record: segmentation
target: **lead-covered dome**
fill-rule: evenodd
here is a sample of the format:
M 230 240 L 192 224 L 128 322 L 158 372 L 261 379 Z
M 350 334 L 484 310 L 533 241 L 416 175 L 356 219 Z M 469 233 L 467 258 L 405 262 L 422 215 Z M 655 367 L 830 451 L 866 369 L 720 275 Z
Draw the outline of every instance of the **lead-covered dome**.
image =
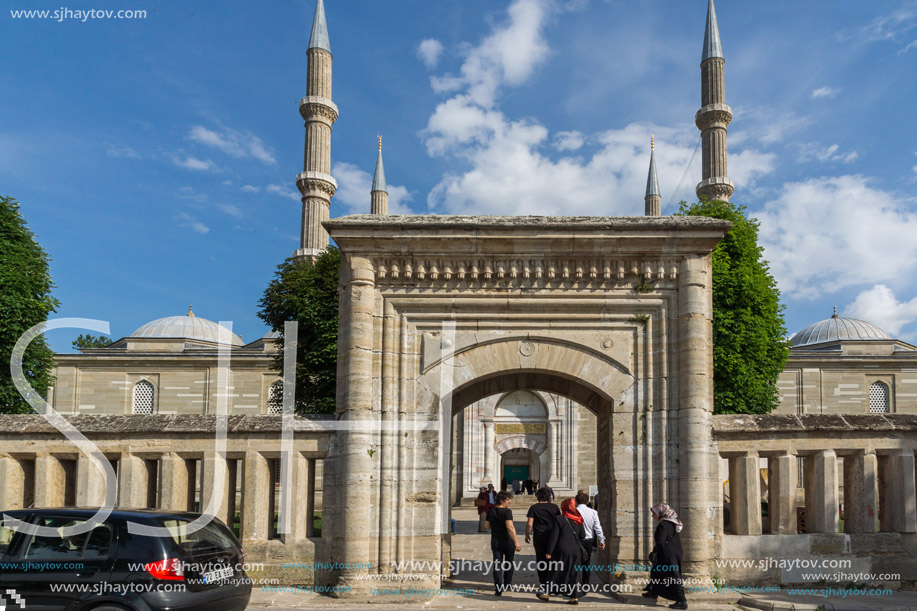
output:
M 888 340 L 892 339 L 885 331 L 870 323 L 856 319 L 839 317 L 835 310 L 832 317 L 813 324 L 793 335 L 790 339 L 791 348 L 795 348 L 842 340 Z
M 239 346 L 243 345 L 242 338 L 215 322 L 195 316 L 190 309 L 187 316 L 174 316 L 157 319 L 142 326 L 131 334 L 131 338 L 188 339 L 217 343 L 221 343 L 221 332 L 228 337 L 231 345 Z

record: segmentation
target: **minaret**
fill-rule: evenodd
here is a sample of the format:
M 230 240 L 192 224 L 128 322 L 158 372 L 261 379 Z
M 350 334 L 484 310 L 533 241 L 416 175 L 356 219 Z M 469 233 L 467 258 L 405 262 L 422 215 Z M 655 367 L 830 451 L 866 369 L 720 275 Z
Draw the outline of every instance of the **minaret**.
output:
M 645 198 L 645 216 L 661 216 L 661 197 L 658 182 L 654 151 L 654 136 L 651 135 L 651 153 L 647 183 Z
M 384 172 L 382 154 L 382 136 L 378 137 L 378 153 L 374 176 L 371 191 L 371 214 L 376 215 L 388 215 L 388 195 Z
M 713 0 L 709 0 L 701 68 L 702 74 L 702 106 L 695 116 L 696 125 L 702 131 L 702 181 L 696 186 L 696 192 L 699 198 L 704 196 L 712 200 L 721 200 L 728 201 L 734 191 L 734 186 L 727 173 L 727 149 L 726 142 L 727 128 L 732 118 L 732 110 L 725 102 L 724 60 Z
M 329 237 L 321 223 L 329 218 L 330 199 L 336 191 L 337 185 L 330 172 L 331 135 L 332 127 L 338 116 L 338 109 L 331 99 L 332 71 L 332 58 L 323 4 L 323 0 L 317 0 L 308 50 L 307 95 L 300 100 L 299 107 L 300 113 L 305 122 L 304 171 L 297 176 L 296 184 L 302 196 L 301 246 L 293 255 L 298 258 L 309 257 L 314 259 L 329 245 Z

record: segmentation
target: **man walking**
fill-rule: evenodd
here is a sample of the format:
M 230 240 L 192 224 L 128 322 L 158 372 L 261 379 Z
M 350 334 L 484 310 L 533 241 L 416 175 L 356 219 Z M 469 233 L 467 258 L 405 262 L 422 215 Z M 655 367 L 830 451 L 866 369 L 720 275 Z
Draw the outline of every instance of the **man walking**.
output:
M 521 546 L 517 538 L 513 522 L 513 516 L 509 506 L 513 497 L 508 491 L 502 491 L 496 494 L 496 505 L 487 512 L 487 519 L 491 526 L 491 549 L 493 556 L 493 576 L 496 596 L 500 596 L 511 584 L 514 570 L 513 561 L 515 553 L 521 551 Z
M 589 497 L 587 490 L 579 490 L 575 498 L 578 512 L 583 518 L 586 538 L 584 544 L 586 555 L 582 571 L 583 596 L 591 590 L 590 583 L 592 568 L 592 560 L 593 552 L 596 547 L 600 550 L 605 550 L 605 539 L 597 511 L 588 507 Z
M 556 524 L 555 518 L 561 515 L 560 509 L 551 502 L 552 497 L 550 492 L 543 487 L 536 492 L 537 503 L 531 506 L 527 514 L 528 519 L 525 530 L 525 543 L 531 543 L 534 536 L 534 547 L 537 561 L 536 570 L 541 589 L 536 596 L 543 600 L 548 600 L 549 594 L 549 585 L 553 575 L 553 571 L 547 557 L 551 534 Z

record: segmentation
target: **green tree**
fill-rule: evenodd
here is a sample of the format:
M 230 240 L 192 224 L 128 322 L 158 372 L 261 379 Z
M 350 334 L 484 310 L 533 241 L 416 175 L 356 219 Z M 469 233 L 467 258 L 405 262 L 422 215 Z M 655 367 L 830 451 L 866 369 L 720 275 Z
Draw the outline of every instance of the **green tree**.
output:
M 713 251 L 713 339 L 714 361 L 714 413 L 768 413 L 778 404 L 776 382 L 785 365 L 789 353 L 784 316 L 784 307 L 779 300 L 780 294 L 767 262 L 762 256 L 763 249 L 758 246 L 758 220 L 747 217 L 745 206 L 720 201 L 703 200 L 695 205 L 682 202 L 678 215 L 714 217 L 731 221 L 734 225 Z
M 94 336 L 90 334 L 80 334 L 77 339 L 72 342 L 72 347 L 76 349 L 97 348 L 104 348 L 110 345 L 112 341 L 110 338 L 102 336 Z
M 335 413 L 338 318 L 338 274 L 341 258 L 340 250 L 330 247 L 313 261 L 288 259 L 281 264 L 259 303 L 259 317 L 283 338 L 285 321 L 298 321 L 298 335 L 296 381 L 296 413 Z M 283 372 L 283 356 L 282 351 L 275 359 L 275 369 Z
M 28 413 L 33 411 L 14 386 L 10 369 L 10 361 L 12 350 L 22 334 L 35 325 L 46 321 L 50 313 L 55 312 L 60 303 L 51 294 L 54 287 L 49 270 L 49 257 L 38 243 L 21 215 L 18 202 L 12 198 L 0 196 L 0 413 Z M 40 395 L 46 396 L 48 387 L 52 385 L 53 352 L 42 335 L 32 341 L 24 354 L 23 369 L 27 380 Z

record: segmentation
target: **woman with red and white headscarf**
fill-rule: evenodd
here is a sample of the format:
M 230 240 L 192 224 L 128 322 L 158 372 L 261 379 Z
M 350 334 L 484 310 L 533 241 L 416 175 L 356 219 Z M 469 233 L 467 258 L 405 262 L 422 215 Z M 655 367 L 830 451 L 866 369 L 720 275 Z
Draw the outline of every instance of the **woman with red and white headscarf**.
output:
M 658 522 L 654 535 L 654 548 L 650 555 L 652 566 L 650 573 L 650 580 L 643 597 L 655 599 L 660 596 L 676 602 L 669 607 L 675 609 L 688 609 L 681 572 L 682 558 L 683 554 L 679 534 L 684 527 L 674 509 L 666 504 L 660 503 L 650 508 L 654 520 Z

